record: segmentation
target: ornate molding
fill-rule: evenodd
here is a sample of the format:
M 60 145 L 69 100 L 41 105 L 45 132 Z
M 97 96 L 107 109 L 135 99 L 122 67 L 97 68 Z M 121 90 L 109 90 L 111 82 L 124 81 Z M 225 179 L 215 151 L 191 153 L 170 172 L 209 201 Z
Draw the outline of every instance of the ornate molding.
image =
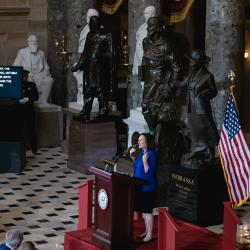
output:
M 175 0 L 175 2 L 172 10 L 170 16 L 168 16 L 168 18 L 170 22 L 170 24 L 175 23 L 176 23 L 180 22 L 184 20 L 188 14 L 194 2 L 194 0 Z
M 10 6 L 4 7 L 5 6 L 0 6 L 0 16 L 18 15 L 28 15 L 30 12 L 30 7 L 27 6 L 23 7 Z
M 102 2 L 101 9 L 104 13 L 109 14 L 110 14 L 110 15 L 115 13 L 123 2 L 123 0 L 103 0 Z

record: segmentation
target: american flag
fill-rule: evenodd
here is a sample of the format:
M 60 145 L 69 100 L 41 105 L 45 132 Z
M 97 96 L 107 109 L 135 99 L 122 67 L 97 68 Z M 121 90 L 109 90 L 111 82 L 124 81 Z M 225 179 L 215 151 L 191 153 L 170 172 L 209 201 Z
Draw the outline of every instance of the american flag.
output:
M 218 149 L 219 147 L 220 156 L 230 196 L 231 201 L 234 207 L 237 207 L 241 205 L 248 199 L 250 192 L 250 152 L 241 127 L 238 115 L 234 101 L 232 93 L 230 93 L 227 105 L 223 124 Z

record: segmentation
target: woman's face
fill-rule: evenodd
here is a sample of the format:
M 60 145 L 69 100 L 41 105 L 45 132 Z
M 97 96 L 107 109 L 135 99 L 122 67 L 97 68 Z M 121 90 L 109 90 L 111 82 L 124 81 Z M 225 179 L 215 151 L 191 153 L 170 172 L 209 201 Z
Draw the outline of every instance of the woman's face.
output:
M 138 139 L 138 145 L 140 149 L 147 149 L 147 146 L 146 139 L 144 135 L 140 135 Z

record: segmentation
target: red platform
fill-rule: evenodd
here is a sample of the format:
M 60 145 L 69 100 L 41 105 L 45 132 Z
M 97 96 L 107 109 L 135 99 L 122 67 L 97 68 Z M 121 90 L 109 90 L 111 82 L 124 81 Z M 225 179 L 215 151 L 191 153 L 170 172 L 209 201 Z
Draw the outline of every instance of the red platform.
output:
M 86 230 L 81 230 L 69 232 L 66 232 L 64 236 L 64 250 L 103 250 L 97 246 L 92 240 L 92 234 L 93 230 L 91 229 L 84 229 Z M 146 243 L 135 242 L 135 249 L 140 250 L 157 250 L 158 243 L 157 236 L 158 235 L 157 228 L 157 217 L 154 221 L 154 227 L 153 234 L 154 240 L 150 242 Z M 134 222 L 134 238 L 139 235 L 143 233 L 145 228 L 144 223 L 142 219 L 139 220 Z
M 159 217 L 154 219 L 154 228 L 153 232 L 154 236 L 154 240 L 148 243 L 141 243 L 135 242 L 135 249 L 140 250 L 236 250 L 236 239 L 237 225 L 242 224 L 241 220 L 234 212 L 229 202 L 224 202 L 224 216 L 223 235 L 219 235 L 199 226 L 173 218 L 169 212 L 164 208 L 158 208 Z M 93 181 L 87 181 L 85 184 L 78 187 L 80 191 L 79 194 L 79 217 L 78 230 L 76 231 L 65 233 L 64 240 L 64 250 L 103 250 L 97 244 L 92 242 L 92 235 L 93 231 L 92 226 L 92 199 Z M 144 223 L 142 219 L 137 220 L 138 216 L 134 216 L 134 220 L 133 237 L 135 238 L 144 232 Z
M 166 246 L 162 249 L 174 249 L 197 250 L 221 250 L 221 236 L 213 233 L 208 230 L 192 224 L 177 220 L 175 220 L 176 225 L 181 228 L 181 233 L 177 237 L 177 242 L 176 248 Z M 64 242 L 64 250 L 102 250 L 97 244 L 93 243 L 92 238 L 93 229 L 84 229 L 86 230 L 81 230 L 70 232 L 65 233 Z M 159 218 L 155 217 L 153 235 L 154 233 L 154 240 L 148 243 L 135 242 L 135 250 L 158 250 L 158 219 Z M 134 238 L 144 232 L 144 223 L 142 219 L 141 219 L 134 222 Z

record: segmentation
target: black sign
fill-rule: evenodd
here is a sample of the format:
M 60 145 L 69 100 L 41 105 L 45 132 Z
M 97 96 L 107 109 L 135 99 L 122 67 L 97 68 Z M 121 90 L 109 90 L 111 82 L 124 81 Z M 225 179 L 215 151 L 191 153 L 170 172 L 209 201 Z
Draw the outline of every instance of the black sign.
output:
M 22 67 L 12 66 L 0 66 L 0 99 L 21 99 L 22 97 Z
M 171 171 L 170 178 L 170 183 L 168 189 L 168 195 L 167 195 L 169 210 L 171 214 L 177 218 L 204 226 L 214 225 L 222 223 L 223 213 L 223 201 L 228 200 L 227 191 L 222 171 L 220 164 L 216 164 L 213 166 L 203 166 L 199 169 L 190 169 L 178 166 Z

